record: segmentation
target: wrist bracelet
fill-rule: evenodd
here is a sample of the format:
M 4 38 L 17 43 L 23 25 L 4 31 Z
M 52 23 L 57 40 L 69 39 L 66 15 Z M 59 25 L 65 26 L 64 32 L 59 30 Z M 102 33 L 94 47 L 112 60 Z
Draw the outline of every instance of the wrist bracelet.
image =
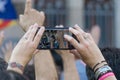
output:
M 108 72 L 112 72 L 112 69 L 107 65 L 100 67 L 95 73 L 95 77 L 97 80 L 102 76 L 105 74 L 110 73 Z
M 94 69 L 100 64 L 107 61 L 104 60 L 102 61 L 101 62 L 96 64 L 93 68 L 94 72 L 95 70 Z
M 105 74 L 98 79 L 99 80 L 103 80 L 108 77 L 110 76 L 114 76 L 114 73 L 112 72 L 108 72 L 110 73 Z
M 93 72 L 96 73 L 96 71 L 100 68 L 104 66 L 107 66 L 109 64 L 104 64 L 104 65 L 98 68 Z
M 8 63 L 8 66 L 12 68 L 19 68 L 22 72 L 24 69 L 24 67 L 20 64 L 15 62 L 12 62 Z

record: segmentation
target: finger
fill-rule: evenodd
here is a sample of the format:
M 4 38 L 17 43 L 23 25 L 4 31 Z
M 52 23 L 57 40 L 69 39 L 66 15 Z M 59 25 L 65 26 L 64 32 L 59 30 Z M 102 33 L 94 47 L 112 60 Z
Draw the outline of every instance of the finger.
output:
M 45 17 L 45 15 L 43 11 L 40 11 L 41 16 Z
M 32 1 L 30 0 L 26 0 L 25 11 L 25 13 L 28 13 L 32 7 Z
M 72 37 L 68 35 L 64 35 L 64 38 L 69 42 L 77 49 L 79 49 L 80 44 L 77 42 L 79 41 L 77 41 Z
M 25 33 L 22 39 L 24 39 L 24 38 L 29 36 L 30 33 L 33 28 L 33 26 L 32 24 L 26 33 Z
M 45 28 L 43 27 L 41 27 L 36 35 L 34 39 L 35 44 L 37 47 L 39 43 L 43 34 L 45 30 Z
M 33 29 L 31 31 L 28 39 L 32 41 L 33 39 L 34 41 L 34 37 L 36 33 L 38 28 L 38 24 L 37 23 L 33 25 Z
M 77 30 L 73 29 L 74 28 L 69 28 L 70 33 L 71 32 L 76 36 L 79 41 L 80 42 L 84 42 L 84 36 L 83 38 L 82 33 Z
M 77 23 L 73 28 L 74 28 L 82 33 L 85 33 L 78 25 Z

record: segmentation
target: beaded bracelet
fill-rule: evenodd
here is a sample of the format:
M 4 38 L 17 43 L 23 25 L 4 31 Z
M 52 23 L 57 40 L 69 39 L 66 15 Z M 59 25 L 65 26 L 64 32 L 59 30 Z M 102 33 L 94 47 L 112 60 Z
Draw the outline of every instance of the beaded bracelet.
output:
M 15 62 L 12 62 L 8 63 L 8 66 L 12 68 L 19 68 L 22 72 L 24 69 L 24 67 L 20 64 Z

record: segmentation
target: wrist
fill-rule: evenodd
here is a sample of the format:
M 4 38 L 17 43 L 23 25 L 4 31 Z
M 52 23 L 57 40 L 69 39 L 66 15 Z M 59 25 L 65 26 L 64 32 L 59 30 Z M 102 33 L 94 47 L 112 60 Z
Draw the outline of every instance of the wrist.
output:
M 24 68 L 30 60 L 31 58 L 26 57 L 14 56 L 16 57 L 12 56 L 11 57 L 9 61 L 9 63 L 15 62 L 21 64 Z
M 10 62 L 9 61 L 7 70 L 11 70 L 17 72 L 21 74 L 23 74 L 24 68 L 21 64 L 14 62 Z

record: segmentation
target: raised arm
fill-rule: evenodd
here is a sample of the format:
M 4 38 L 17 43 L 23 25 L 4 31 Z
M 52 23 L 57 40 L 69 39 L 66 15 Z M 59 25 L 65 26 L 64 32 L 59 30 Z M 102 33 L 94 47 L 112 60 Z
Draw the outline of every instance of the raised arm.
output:
M 35 56 L 34 59 L 35 68 L 36 80 L 58 80 L 57 72 L 55 66 L 53 59 L 49 50 L 39 50 Z
M 58 52 L 61 56 L 63 60 L 64 70 L 64 80 L 80 80 L 79 77 L 76 67 L 75 63 L 75 59 L 74 55 L 69 52 L 69 50 L 57 50 L 57 54 Z

